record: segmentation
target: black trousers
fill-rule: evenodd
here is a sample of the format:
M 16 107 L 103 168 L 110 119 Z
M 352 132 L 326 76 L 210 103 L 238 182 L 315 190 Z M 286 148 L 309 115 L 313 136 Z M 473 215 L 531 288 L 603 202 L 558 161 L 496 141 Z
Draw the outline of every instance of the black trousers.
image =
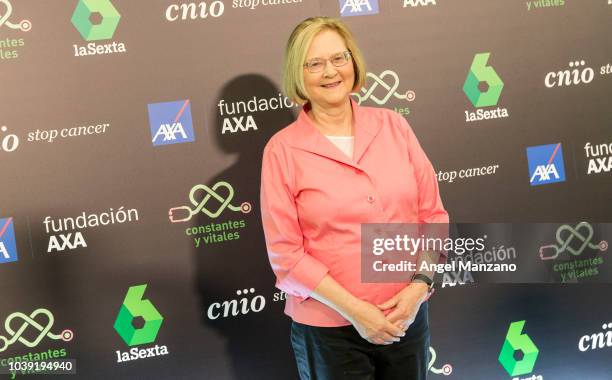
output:
M 428 305 L 426 301 L 421 306 L 414 322 L 408 329 L 405 336 L 398 342 L 388 345 L 375 345 L 363 339 L 352 325 L 340 327 L 316 327 L 293 322 L 291 329 L 291 340 L 301 380 L 422 380 L 426 379 L 429 356 L 429 340 Z

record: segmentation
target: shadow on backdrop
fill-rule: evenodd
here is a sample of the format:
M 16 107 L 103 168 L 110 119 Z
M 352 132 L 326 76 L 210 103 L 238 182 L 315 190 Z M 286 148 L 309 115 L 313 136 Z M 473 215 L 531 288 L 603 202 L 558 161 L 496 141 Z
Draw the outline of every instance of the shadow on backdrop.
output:
M 236 162 L 205 184 L 221 198 L 211 196 L 206 203 L 205 209 L 195 217 L 195 226 L 206 226 L 210 229 L 220 225 L 223 231 L 199 233 L 202 238 L 199 247 L 193 249 L 196 266 L 196 290 L 200 298 L 202 311 L 202 323 L 208 328 L 212 328 L 226 339 L 227 351 L 232 365 L 233 379 L 276 379 L 289 380 L 298 378 L 289 338 L 290 319 L 283 314 L 284 300 L 275 300 L 281 293 L 274 286 L 275 278 L 268 261 L 260 216 L 259 203 L 261 160 L 264 146 L 274 133 L 291 123 L 295 118 L 291 108 L 285 107 L 274 110 L 262 110 L 259 106 L 257 111 L 236 112 L 236 102 L 251 102 L 250 106 L 264 102 L 276 106 L 280 91 L 272 82 L 263 76 L 252 74 L 236 77 L 224 87 L 211 112 L 218 115 L 212 131 L 216 143 L 225 154 L 238 154 Z M 240 208 L 247 201 L 251 211 L 245 214 Z M 204 199 L 206 190 L 201 190 L 196 199 Z M 220 102 L 224 103 L 222 116 L 218 106 Z

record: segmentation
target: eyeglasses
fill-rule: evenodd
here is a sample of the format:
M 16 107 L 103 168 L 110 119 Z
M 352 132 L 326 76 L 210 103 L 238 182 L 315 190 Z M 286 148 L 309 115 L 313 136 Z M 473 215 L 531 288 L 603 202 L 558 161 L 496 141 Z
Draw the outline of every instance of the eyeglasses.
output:
M 344 66 L 348 63 L 351 58 L 351 51 L 344 51 L 333 55 L 328 59 L 318 58 L 314 58 L 306 62 L 303 66 L 311 73 L 317 73 L 322 71 L 325 68 L 327 60 L 331 62 L 333 66 L 338 67 Z

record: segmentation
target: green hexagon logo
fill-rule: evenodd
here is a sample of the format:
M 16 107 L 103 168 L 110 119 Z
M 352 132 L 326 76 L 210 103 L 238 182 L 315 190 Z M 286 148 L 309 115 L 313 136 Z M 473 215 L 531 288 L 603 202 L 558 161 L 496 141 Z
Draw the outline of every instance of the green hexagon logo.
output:
M 496 105 L 498 101 L 504 86 L 505 85 L 492 66 L 486 65 L 491 53 L 487 52 L 481 53 L 475 55 L 463 87 L 463 91 L 474 106 L 478 108 Z M 479 82 L 486 82 L 488 86 L 488 90 L 483 92 L 478 88 Z
M 133 286 L 129 288 L 114 324 L 114 328 L 127 345 L 131 346 L 150 343 L 154 342 L 164 319 L 150 300 L 144 299 L 144 295 L 147 285 L 143 284 L 141 285 Z M 134 319 L 141 317 L 144 321 L 144 325 L 137 329 L 133 324 Z
M 509 328 L 503 345 L 498 358 L 499 361 L 510 376 L 518 376 L 530 373 L 532 372 L 539 354 L 539 350 L 529 336 L 522 333 L 526 320 L 512 322 Z M 520 361 L 514 357 L 516 351 L 522 351 L 523 357 Z
M 112 38 L 121 17 L 119 13 L 109 0 L 79 0 L 71 19 L 72 23 L 79 32 L 84 40 L 89 41 L 103 40 Z M 102 19 L 99 24 L 94 24 L 89 18 L 95 13 L 99 13 Z

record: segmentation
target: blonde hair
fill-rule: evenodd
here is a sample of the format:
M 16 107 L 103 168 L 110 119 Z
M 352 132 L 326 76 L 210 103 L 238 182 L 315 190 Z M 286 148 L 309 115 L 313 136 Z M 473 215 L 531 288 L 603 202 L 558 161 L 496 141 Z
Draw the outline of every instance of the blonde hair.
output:
M 315 36 L 323 30 L 332 30 L 339 34 L 342 38 L 351 54 L 351 61 L 353 65 L 355 75 L 354 84 L 352 91 L 356 92 L 364 85 L 366 75 L 365 62 L 361 53 L 352 34 L 346 25 L 341 21 L 337 19 L 328 17 L 314 17 L 306 19 L 296 26 L 289 38 L 285 51 L 282 80 L 282 85 L 285 95 L 293 101 L 299 104 L 303 104 L 309 101 L 307 92 L 304 83 L 304 65 L 307 52 Z

